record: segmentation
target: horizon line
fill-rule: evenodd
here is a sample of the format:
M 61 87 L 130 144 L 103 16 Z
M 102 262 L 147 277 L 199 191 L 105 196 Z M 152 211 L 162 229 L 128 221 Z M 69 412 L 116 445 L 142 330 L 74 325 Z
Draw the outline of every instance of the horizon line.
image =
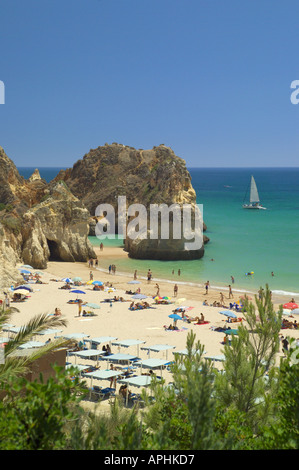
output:
M 276 169 L 287 168 L 291 169 L 295 168 L 299 168 L 299 164 L 298 166 L 245 166 L 216 166 L 212 167 L 208 166 L 190 166 L 186 165 L 187 168 L 192 169 Z M 72 168 L 69 166 L 34 166 L 36 165 L 30 166 L 16 165 L 17 168 L 32 168 L 36 169 L 41 168 L 55 169 L 59 168 L 63 169 Z

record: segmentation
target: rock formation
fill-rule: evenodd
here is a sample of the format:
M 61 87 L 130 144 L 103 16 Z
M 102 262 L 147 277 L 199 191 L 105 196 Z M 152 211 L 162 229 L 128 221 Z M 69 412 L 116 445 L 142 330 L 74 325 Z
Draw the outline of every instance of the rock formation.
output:
M 169 206 L 173 204 L 189 204 L 194 207 L 196 203 L 196 195 L 191 183 L 191 177 L 186 168 L 185 161 L 175 155 L 171 149 L 162 145 L 149 150 L 137 150 L 131 147 L 118 144 L 106 145 L 92 150 L 81 159 L 76 162 L 73 167 L 60 172 L 52 183 L 63 180 L 74 194 L 80 199 L 89 210 L 91 215 L 95 217 L 95 211 L 99 204 L 110 204 L 115 208 L 116 224 L 116 232 L 118 228 L 118 215 L 117 204 L 119 196 L 126 196 L 127 207 L 137 203 L 144 205 L 148 210 L 152 204 L 165 204 Z M 185 250 L 184 245 L 186 241 L 183 237 L 179 240 L 172 238 L 170 226 L 170 240 L 159 239 L 155 240 L 150 239 L 148 230 L 146 240 L 139 239 L 133 240 L 127 236 L 125 243 L 125 247 L 131 257 L 138 258 L 161 259 L 193 259 L 202 257 L 204 253 L 204 245 L 195 250 Z M 96 217 L 90 225 L 93 231 L 97 222 Z M 204 237 L 204 243 L 208 241 L 208 237 Z
M 17 245 L 18 241 L 13 235 L 12 238 L 10 232 L 6 230 L 4 226 L 0 222 L 0 289 L 8 288 L 14 283 L 19 281 L 21 282 L 22 278 L 19 272 L 16 267 L 16 264 L 19 260 Z
M 46 268 L 48 259 L 66 261 L 83 261 L 96 256 L 88 239 L 89 227 L 89 212 L 83 205 L 81 201 L 72 194 L 64 183 L 57 183 L 50 186 L 41 178 L 37 169 L 27 181 L 20 176 L 16 166 L 7 156 L 2 148 L 0 148 L 0 230 L 2 229 L 0 236 L 0 255 L 5 263 L 6 278 L 12 278 L 16 278 L 15 266 L 17 262 L 29 264 L 35 268 Z
M 75 196 L 67 189 L 63 183 L 57 183 L 50 192 L 45 200 L 34 206 L 23 215 L 23 223 L 22 232 L 24 240 L 22 252 L 22 257 L 25 263 L 38 268 L 45 268 L 48 260 L 70 261 L 69 262 L 79 261 L 83 262 L 92 257 L 96 258 L 95 253 L 88 239 L 89 227 L 89 212 Z

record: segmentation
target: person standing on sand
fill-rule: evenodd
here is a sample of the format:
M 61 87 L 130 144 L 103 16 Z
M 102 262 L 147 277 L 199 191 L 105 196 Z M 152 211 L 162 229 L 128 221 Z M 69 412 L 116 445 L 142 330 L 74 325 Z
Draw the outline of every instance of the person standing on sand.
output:
M 157 289 L 156 296 L 159 296 L 160 288 L 158 284 L 156 282 L 156 286 L 155 286 Z
M 134 280 L 137 280 L 137 270 L 135 270 L 134 273 Z
M 224 303 L 224 296 L 222 292 L 220 292 L 220 301 L 223 306 Z
M 176 283 L 174 286 L 174 297 L 176 297 L 178 292 L 178 287 Z
M 82 308 L 82 300 L 79 300 L 78 303 L 78 312 L 79 318 L 81 316 Z
M 229 298 L 233 298 L 234 297 L 232 291 L 231 285 L 227 286 L 229 287 Z
M 91 270 L 90 272 L 90 276 L 89 274 L 90 280 L 91 282 L 93 279 L 93 274 Z
M 205 285 L 205 292 L 206 290 L 205 295 L 209 294 L 208 293 L 209 285 L 209 281 L 207 281 Z

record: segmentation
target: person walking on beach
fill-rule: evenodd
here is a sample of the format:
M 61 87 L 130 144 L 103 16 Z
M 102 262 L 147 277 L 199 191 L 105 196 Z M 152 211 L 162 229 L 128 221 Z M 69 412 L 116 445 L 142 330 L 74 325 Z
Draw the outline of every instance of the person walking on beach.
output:
M 178 292 L 178 287 L 176 283 L 174 286 L 174 297 L 176 297 Z
M 91 282 L 93 279 L 93 274 L 91 270 L 90 272 L 90 276 L 89 274 L 90 280 Z
M 78 303 L 78 312 L 79 318 L 81 316 L 82 308 L 82 300 L 79 300 Z
M 109 274 L 111 274 L 112 267 L 113 266 L 109 265 Z
M 223 307 L 224 303 L 224 296 L 222 292 L 220 292 L 220 301 Z
M 157 289 L 156 296 L 159 296 L 160 288 L 158 284 L 156 282 L 156 286 L 155 286 Z
M 206 290 L 205 295 L 208 295 L 209 283 L 209 281 L 207 281 L 205 285 L 205 292 Z
M 232 291 L 231 285 L 227 286 L 229 287 L 229 298 L 233 298 L 234 297 Z
M 137 280 L 137 270 L 135 270 L 134 273 L 134 280 Z

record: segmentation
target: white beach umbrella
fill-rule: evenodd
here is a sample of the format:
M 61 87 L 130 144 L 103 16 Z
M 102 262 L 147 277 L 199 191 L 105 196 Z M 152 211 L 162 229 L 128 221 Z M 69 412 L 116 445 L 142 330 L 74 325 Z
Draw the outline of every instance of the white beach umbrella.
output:
M 299 313 L 299 308 L 297 308 L 291 311 L 292 316 L 294 314 L 298 315 Z

